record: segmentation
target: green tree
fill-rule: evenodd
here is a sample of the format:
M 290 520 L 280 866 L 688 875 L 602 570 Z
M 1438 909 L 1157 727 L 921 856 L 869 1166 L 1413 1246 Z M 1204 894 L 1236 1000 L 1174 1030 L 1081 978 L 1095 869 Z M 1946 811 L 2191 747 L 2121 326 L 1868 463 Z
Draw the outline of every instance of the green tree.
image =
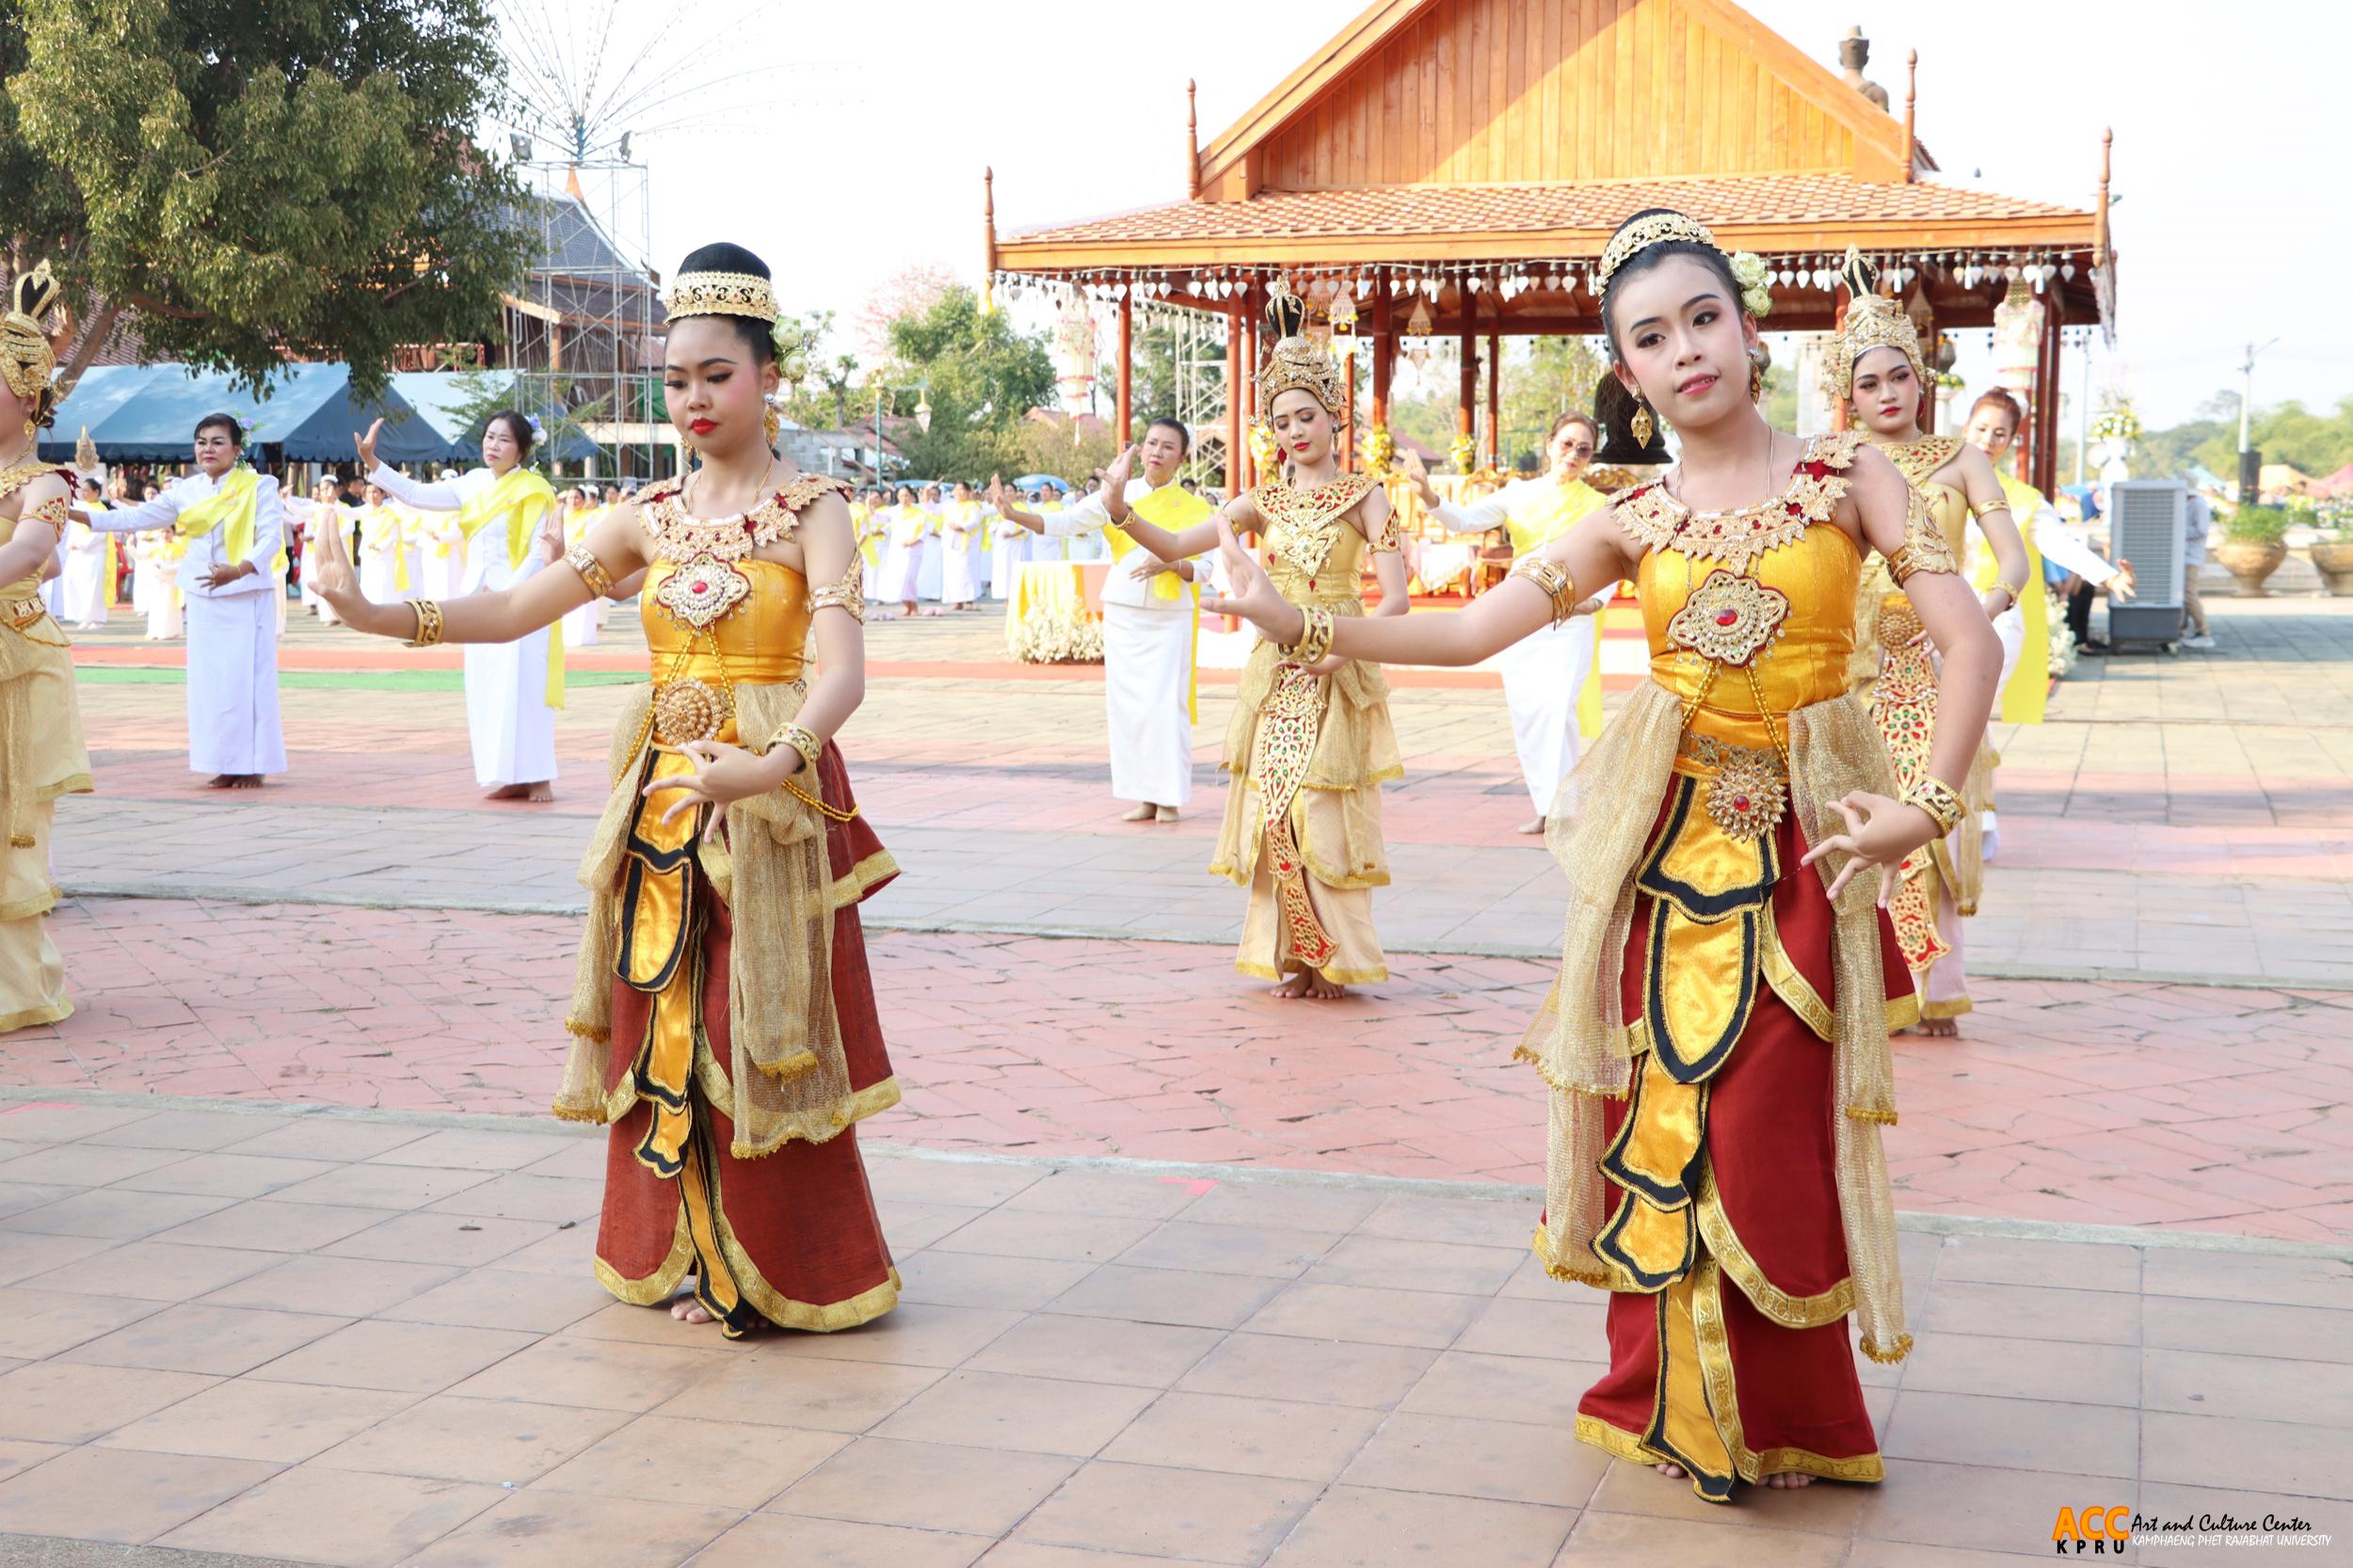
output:
M 516 181 L 472 143 L 498 82 L 496 30 L 488 0 L 369 0 L 353 6 L 281 0 L 6 0 L 0 8 L 0 187 L 9 191 L 0 236 L 17 265 L 48 255 L 88 327 L 68 376 L 77 376 L 128 309 L 149 354 L 232 371 L 257 384 L 289 353 L 347 361 L 362 392 L 377 389 L 398 345 L 488 337 L 528 257 Z
M 984 311 L 977 292 L 959 283 L 947 288 L 928 304 L 888 324 L 888 360 L 876 375 L 892 391 L 886 396 L 885 416 L 900 416 L 888 426 L 912 474 L 927 479 L 984 479 L 992 472 L 1016 472 L 1022 459 L 1024 420 L 1032 408 L 1051 404 L 1054 374 L 1043 336 L 1015 331 L 1005 312 Z M 916 409 L 919 386 L 933 413 L 928 430 L 906 417 Z
M 833 311 L 818 310 L 792 318 L 801 326 L 808 348 L 804 352 L 805 373 L 799 380 L 784 388 L 784 417 L 810 429 L 842 429 L 849 425 L 851 393 L 858 367 L 856 357 L 846 352 L 826 356 L 822 349 L 835 330 L 836 316 Z
M 1515 356 L 1507 339 L 1500 404 L 1501 440 L 1499 447 L 1502 467 L 1533 471 L 1543 467 L 1543 449 L 1554 422 L 1569 411 L 1592 412 L 1594 384 L 1607 363 L 1594 340 L 1563 335 L 1530 338 L 1526 357 Z

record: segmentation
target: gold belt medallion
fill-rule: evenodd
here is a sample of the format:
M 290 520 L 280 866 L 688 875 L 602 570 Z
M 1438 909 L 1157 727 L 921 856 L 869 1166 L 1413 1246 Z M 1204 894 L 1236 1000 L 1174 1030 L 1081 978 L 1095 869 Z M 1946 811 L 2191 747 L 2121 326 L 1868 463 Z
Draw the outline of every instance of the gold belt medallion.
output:
M 730 689 L 725 685 L 694 679 L 684 679 L 657 682 L 652 701 L 652 717 L 656 734 L 663 744 L 675 749 L 694 741 L 716 739 L 735 712 Z

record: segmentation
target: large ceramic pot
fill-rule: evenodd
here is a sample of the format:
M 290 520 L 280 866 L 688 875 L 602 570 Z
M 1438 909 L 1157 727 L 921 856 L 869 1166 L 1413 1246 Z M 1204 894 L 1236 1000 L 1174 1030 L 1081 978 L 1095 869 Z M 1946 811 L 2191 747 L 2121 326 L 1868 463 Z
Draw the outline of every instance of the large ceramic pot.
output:
M 2249 597 L 2266 597 L 2267 593 L 2265 584 L 2285 559 L 2288 550 L 2284 542 L 2255 542 L 2226 540 L 2213 547 L 2212 554 L 2237 581 L 2239 593 Z
M 2353 597 L 2353 541 L 2319 541 L 2311 546 L 2310 554 L 2315 567 L 2323 574 L 2330 593 L 2335 596 Z

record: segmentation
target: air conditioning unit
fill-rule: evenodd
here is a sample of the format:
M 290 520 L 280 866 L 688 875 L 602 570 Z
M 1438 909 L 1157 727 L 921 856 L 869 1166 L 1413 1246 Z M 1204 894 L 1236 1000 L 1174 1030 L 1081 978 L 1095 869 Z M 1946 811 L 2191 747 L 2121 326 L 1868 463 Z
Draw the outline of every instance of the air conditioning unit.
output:
M 2187 501 L 2187 486 L 2175 480 L 2127 480 L 2110 486 L 2110 558 L 2131 564 L 2135 576 L 2135 598 L 2129 601 L 2111 601 L 2107 609 L 2110 642 L 2131 641 L 2172 644 L 2181 636 L 2184 607 L 2183 526 Z

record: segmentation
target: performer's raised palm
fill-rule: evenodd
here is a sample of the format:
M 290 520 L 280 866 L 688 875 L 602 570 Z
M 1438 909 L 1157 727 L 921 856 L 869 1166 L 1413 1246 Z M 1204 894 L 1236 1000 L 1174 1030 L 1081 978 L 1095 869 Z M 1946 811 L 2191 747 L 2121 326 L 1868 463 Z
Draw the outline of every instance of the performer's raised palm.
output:
M 368 605 L 360 588 L 359 579 L 348 552 L 348 544 L 336 514 L 328 513 L 320 520 L 327 525 L 316 529 L 316 552 L 312 568 L 312 589 L 336 610 L 338 615 L 349 620 L 351 608 Z
M 364 435 L 355 432 L 355 445 L 363 473 L 371 472 L 377 467 L 376 447 L 385 421 L 378 417 Z

